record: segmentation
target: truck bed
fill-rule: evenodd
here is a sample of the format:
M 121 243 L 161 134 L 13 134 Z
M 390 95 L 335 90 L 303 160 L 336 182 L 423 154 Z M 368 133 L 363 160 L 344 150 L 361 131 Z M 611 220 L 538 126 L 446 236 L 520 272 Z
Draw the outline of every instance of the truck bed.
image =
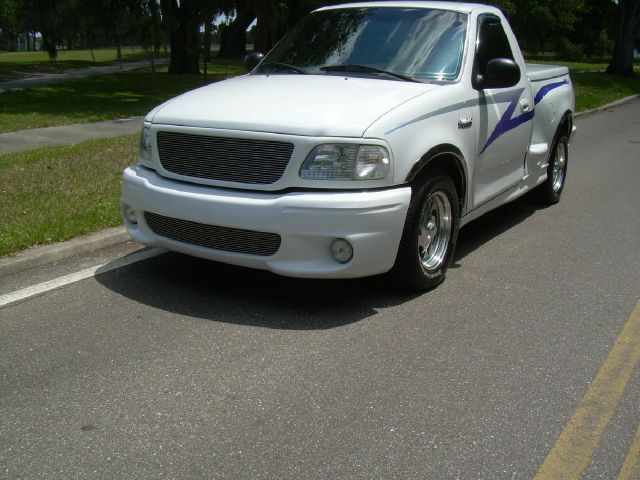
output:
M 531 82 L 535 82 L 559 77 L 570 74 L 568 68 L 564 66 L 537 64 L 526 63 L 525 66 L 527 76 Z

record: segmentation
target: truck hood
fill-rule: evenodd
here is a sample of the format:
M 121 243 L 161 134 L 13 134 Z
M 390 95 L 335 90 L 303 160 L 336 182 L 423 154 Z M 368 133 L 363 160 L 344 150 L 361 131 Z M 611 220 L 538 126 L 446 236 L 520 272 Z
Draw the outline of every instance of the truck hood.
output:
M 270 75 L 247 75 L 227 80 L 188 92 L 160 106 L 149 114 L 145 120 L 160 124 L 277 133 L 307 136 L 322 136 L 361 137 L 369 126 L 383 115 L 406 101 L 438 87 L 437 85 L 388 80 L 330 75 L 305 75 L 274 74 Z

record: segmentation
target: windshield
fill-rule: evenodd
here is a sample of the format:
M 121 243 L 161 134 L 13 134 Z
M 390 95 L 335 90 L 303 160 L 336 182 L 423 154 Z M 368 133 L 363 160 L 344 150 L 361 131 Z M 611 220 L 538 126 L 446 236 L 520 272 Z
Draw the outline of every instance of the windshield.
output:
M 366 7 L 362 8 L 333 9 L 314 12 L 304 18 L 290 33 L 285 36 L 263 60 L 256 71 L 260 73 L 273 72 L 327 74 L 351 74 L 403 79 L 449 81 L 457 77 L 461 67 L 467 23 L 467 14 L 435 9 L 388 7 Z

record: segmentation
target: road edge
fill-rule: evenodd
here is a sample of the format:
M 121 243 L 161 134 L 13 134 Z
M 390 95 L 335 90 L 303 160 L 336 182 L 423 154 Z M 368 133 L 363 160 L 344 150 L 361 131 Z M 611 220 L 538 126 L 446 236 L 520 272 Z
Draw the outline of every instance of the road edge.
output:
M 74 255 L 91 252 L 130 241 L 130 237 L 123 226 L 102 230 L 98 232 L 49 245 L 37 246 L 0 259 L 0 276 L 6 276 L 66 259 Z
M 572 117 L 577 118 L 591 114 L 596 113 L 607 110 L 607 109 L 621 105 L 640 98 L 640 94 L 637 94 L 629 96 L 614 101 L 596 108 L 576 113 Z
M 126 242 L 131 240 L 124 227 L 120 226 L 100 231 L 95 233 L 50 245 L 38 246 L 21 251 L 4 258 L 0 258 L 0 275 L 5 276 L 48 264 L 68 258 L 79 253 L 91 252 Z M 577 113 L 573 117 L 577 118 L 606 110 L 640 98 L 640 94 L 636 94 L 615 101 L 597 108 Z

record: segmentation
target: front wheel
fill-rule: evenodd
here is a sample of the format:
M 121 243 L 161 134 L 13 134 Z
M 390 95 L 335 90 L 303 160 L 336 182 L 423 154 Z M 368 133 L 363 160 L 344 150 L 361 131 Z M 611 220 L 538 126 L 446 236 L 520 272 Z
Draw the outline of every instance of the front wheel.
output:
M 401 284 L 411 289 L 420 290 L 430 289 L 442 283 L 453 255 L 459 226 L 459 204 L 457 192 L 451 178 L 444 172 L 436 171 L 421 185 L 414 189 L 394 269 L 394 275 Z

